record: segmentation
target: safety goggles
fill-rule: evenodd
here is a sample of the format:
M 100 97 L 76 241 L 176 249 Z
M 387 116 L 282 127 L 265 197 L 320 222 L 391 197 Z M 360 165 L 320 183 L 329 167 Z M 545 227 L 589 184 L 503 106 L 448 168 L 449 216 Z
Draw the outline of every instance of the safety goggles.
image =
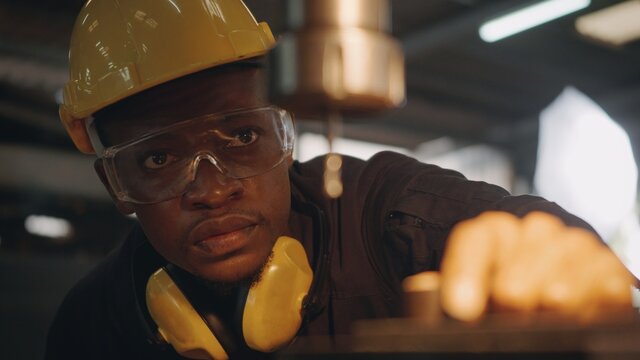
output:
M 242 179 L 262 174 L 278 166 L 292 152 L 294 133 L 291 115 L 284 110 L 273 106 L 220 114 L 214 114 L 187 120 L 154 131 L 134 140 L 104 149 L 99 155 L 103 160 L 106 175 L 113 190 L 119 200 L 137 203 L 155 203 L 170 199 L 184 194 L 195 178 L 200 161 L 209 161 L 225 176 L 236 179 Z

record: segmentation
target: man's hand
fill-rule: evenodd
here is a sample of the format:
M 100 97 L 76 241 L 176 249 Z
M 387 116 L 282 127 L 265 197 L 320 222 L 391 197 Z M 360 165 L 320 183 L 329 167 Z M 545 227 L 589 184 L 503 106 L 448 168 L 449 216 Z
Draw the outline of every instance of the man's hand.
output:
M 566 226 L 555 216 L 540 212 L 534 212 L 521 219 L 504 212 L 486 212 L 473 219 L 462 222 L 454 228 L 449 238 L 441 269 L 442 279 L 442 306 L 449 315 L 462 321 L 473 321 L 483 316 L 490 303 L 492 309 L 521 311 L 552 310 L 580 318 L 587 314 L 593 314 L 602 309 L 617 308 L 630 308 L 633 277 L 611 251 L 597 239 L 596 235 L 584 229 Z

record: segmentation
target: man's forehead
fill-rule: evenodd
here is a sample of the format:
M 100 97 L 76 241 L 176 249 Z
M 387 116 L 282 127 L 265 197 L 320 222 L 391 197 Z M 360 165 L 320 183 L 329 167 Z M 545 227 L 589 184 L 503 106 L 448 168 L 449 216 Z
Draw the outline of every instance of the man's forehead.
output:
M 100 113 L 96 117 L 97 126 L 102 140 L 106 146 L 117 144 L 138 137 L 155 129 L 164 127 L 180 121 L 211 114 L 228 112 L 241 109 L 252 108 L 266 105 L 263 80 L 259 69 L 247 67 L 234 67 L 219 71 L 208 71 L 196 74 L 157 86 L 142 93 L 133 96 Z

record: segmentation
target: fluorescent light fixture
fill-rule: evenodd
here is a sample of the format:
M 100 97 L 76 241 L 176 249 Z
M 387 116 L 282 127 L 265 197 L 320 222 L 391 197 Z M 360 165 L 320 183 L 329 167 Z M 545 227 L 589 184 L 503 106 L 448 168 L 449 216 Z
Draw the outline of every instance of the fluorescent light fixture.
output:
M 579 17 L 575 22 L 576 29 L 579 33 L 590 38 L 616 46 L 620 46 L 640 38 L 640 0 L 632 0 L 617 4 L 595 12 Z
M 73 230 L 71 225 L 67 220 L 48 216 L 38 215 L 29 215 L 25 221 L 25 229 L 31 234 L 56 239 L 62 239 L 67 238 L 71 235 Z
M 592 2 L 589 0 L 546 0 L 499 17 L 491 20 L 481 25 L 479 32 L 480 37 L 486 42 L 494 42 L 558 18 L 587 7 Z

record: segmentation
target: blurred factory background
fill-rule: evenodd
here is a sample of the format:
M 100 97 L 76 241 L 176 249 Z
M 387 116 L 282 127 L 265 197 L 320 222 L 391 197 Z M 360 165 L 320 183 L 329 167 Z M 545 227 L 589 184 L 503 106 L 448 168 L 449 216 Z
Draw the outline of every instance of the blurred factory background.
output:
M 404 108 L 373 118 L 347 119 L 336 149 L 366 157 L 383 147 L 411 154 L 423 160 L 458 169 L 471 178 L 499 184 L 516 193 L 541 192 L 548 182 L 559 183 L 559 179 L 545 180 L 535 174 L 539 156 L 553 162 L 558 144 L 586 138 L 564 157 L 563 169 L 545 168 L 544 174 L 569 174 L 568 183 L 583 184 L 592 176 L 599 180 L 582 191 L 601 191 L 587 202 L 592 208 L 602 207 L 595 199 L 610 199 L 611 192 L 624 187 L 623 205 L 607 204 L 623 211 L 609 228 L 612 238 L 636 233 L 637 171 L 636 163 L 640 146 L 640 45 L 631 31 L 640 24 L 640 11 L 627 32 L 621 31 L 624 15 L 612 25 L 598 26 L 598 19 L 580 18 L 620 3 L 640 7 L 639 1 L 596 0 L 560 0 L 560 17 L 503 39 L 481 38 L 479 30 L 484 23 L 541 1 L 505 0 L 436 0 L 422 1 L 392 0 L 393 35 L 402 43 L 406 58 L 408 100 Z M 1 0 L 0 5 L 0 290 L 0 359 L 36 359 L 42 356 L 45 332 L 58 305 L 68 288 L 121 240 L 136 220 L 119 214 L 93 172 L 92 157 L 77 153 L 56 115 L 61 88 L 67 78 L 66 58 L 71 29 L 84 0 Z M 286 0 L 244 0 L 258 19 L 268 21 L 276 34 L 287 30 Z M 326 149 L 321 123 L 298 123 L 297 157 L 304 160 Z M 557 109 L 576 100 L 592 100 L 598 116 Z M 582 132 L 593 117 L 615 120 L 587 134 Z M 597 29 L 614 30 L 609 36 L 622 35 L 623 39 L 598 38 Z M 526 25 L 535 13 L 511 23 Z M 552 139 L 538 141 L 543 132 L 557 135 Z M 546 118 L 541 128 L 541 113 L 546 109 Z M 573 162 L 583 166 L 573 171 Z M 539 143 L 548 147 L 546 152 L 539 148 Z

